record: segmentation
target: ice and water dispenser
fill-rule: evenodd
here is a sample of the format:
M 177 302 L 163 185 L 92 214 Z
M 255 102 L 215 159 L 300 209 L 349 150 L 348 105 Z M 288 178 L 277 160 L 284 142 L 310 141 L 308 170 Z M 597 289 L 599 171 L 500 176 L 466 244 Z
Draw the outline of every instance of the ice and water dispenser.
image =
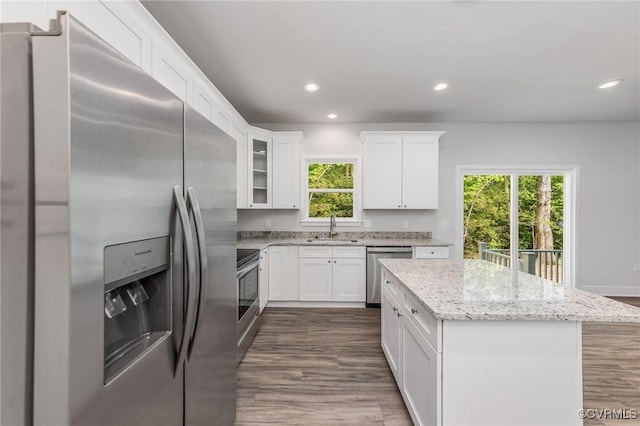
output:
M 163 237 L 108 246 L 104 250 L 104 383 L 109 383 L 128 367 L 150 350 L 166 336 L 170 335 L 171 323 L 170 249 L 168 237 Z

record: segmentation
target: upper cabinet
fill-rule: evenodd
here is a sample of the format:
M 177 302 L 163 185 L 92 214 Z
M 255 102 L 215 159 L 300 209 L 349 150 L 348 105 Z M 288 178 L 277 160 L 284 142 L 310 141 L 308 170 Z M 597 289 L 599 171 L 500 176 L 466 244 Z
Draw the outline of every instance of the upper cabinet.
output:
M 248 208 L 266 209 L 270 208 L 281 209 L 299 209 L 300 192 L 299 158 L 299 145 L 302 138 L 302 132 L 271 132 L 251 126 L 247 138 L 248 150 L 247 161 L 247 180 Z
M 438 166 L 439 138 L 444 132 L 423 131 L 425 132 L 362 132 L 360 138 L 363 143 L 363 209 L 436 209 L 438 205 Z
M 248 155 L 247 159 L 248 171 L 248 208 L 270 208 L 272 205 L 272 138 L 266 135 L 254 132 L 248 132 Z
M 272 207 L 276 209 L 299 209 L 300 197 L 299 150 L 299 145 L 302 138 L 302 133 L 298 132 L 278 132 L 273 134 L 273 143 L 272 147 L 273 157 L 272 178 L 273 190 L 273 200 Z

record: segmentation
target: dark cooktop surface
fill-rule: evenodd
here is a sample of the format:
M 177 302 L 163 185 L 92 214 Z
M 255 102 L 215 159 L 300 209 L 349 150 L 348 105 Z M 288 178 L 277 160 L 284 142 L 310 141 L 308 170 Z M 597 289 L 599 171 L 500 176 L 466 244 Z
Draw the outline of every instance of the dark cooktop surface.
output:
M 237 249 L 237 268 L 239 268 L 250 261 L 255 257 L 259 256 L 260 250 L 258 249 Z

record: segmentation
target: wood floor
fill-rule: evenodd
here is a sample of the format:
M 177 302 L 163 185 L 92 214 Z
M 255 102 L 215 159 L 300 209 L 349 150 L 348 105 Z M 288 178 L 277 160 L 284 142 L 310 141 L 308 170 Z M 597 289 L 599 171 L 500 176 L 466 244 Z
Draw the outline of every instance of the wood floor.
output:
M 331 425 L 341 424 L 364 425 L 410 425 L 411 421 L 380 346 L 380 309 L 316 309 L 266 308 L 261 318 L 262 325 L 238 369 L 237 425 L 280 424 Z
M 340 424 L 363 425 L 410 425 L 411 421 L 380 347 L 380 311 L 375 309 L 289 309 L 267 308 L 262 315 L 262 327 L 238 368 L 237 425 L 283 424 L 330 425 Z M 640 410 L 640 324 L 585 324 L 583 326 L 583 391 L 585 408 L 623 408 Z M 640 420 L 606 420 L 586 419 L 584 425 L 640 425 Z M 638 299 L 624 301 L 639 305 Z

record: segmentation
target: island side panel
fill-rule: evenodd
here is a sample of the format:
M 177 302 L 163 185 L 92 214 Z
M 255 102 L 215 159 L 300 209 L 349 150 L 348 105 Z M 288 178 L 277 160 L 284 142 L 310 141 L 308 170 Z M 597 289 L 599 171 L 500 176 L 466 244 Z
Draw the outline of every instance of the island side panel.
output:
M 465 425 L 510 426 L 515 425 L 583 425 L 577 413 L 582 407 L 582 335 L 580 322 L 566 321 L 444 321 L 443 327 L 442 376 L 443 381 L 442 398 L 442 425 Z

